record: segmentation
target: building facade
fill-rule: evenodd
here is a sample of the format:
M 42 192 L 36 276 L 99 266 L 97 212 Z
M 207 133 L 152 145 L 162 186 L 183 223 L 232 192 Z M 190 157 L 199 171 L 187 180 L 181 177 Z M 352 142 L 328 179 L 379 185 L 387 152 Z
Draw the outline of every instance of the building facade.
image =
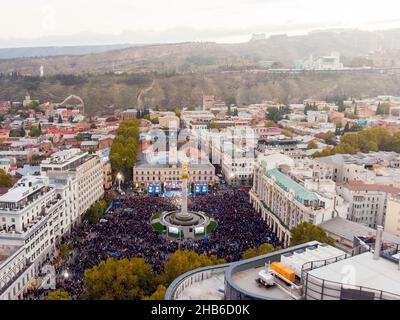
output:
M 255 208 L 262 216 L 284 244 L 288 246 L 290 242 L 291 235 L 290 230 L 303 222 L 307 222 L 316 225 L 333 218 L 336 216 L 343 216 L 346 212 L 346 205 L 342 199 L 336 195 L 333 181 L 329 179 L 329 176 L 322 176 L 320 172 L 324 172 L 321 168 L 312 166 L 300 168 L 296 167 L 294 159 L 280 154 L 273 154 L 275 155 L 260 156 L 255 164 L 253 185 L 250 195 L 250 200 Z M 305 172 L 307 176 L 301 176 Z

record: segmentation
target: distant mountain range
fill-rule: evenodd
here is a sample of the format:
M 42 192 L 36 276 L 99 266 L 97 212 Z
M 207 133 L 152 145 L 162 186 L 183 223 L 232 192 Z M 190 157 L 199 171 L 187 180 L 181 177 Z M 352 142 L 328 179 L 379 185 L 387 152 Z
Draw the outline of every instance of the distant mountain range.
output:
M 0 59 L 30 58 L 35 57 L 59 56 L 62 55 L 84 55 L 89 54 L 102 53 L 108 51 L 127 48 L 137 46 L 130 44 L 118 44 L 114 45 L 108 45 L 86 46 L 60 46 L 38 47 L 32 47 L 10 48 L 0 48 Z
M 340 52 L 345 66 L 372 63 L 376 66 L 383 64 L 400 67 L 400 29 L 383 31 L 337 30 L 317 31 L 301 36 L 276 35 L 264 39 L 234 44 L 226 44 L 211 42 L 187 42 L 171 44 L 104 46 L 34 48 L 18 49 L 13 54 L 21 58 L 0 60 L 0 73 L 7 74 L 13 71 L 34 77 L 0 76 L 0 100 L 20 101 L 27 94 L 41 101 L 59 102 L 69 95 L 74 94 L 81 96 L 85 102 L 85 109 L 88 114 L 111 114 L 115 108 L 162 106 L 173 110 L 176 106 L 199 105 L 204 94 L 214 95 L 222 99 L 235 97 L 239 105 L 269 100 L 274 100 L 286 103 L 298 103 L 307 98 L 325 99 L 330 98 L 333 102 L 336 97 L 365 97 L 377 95 L 400 95 L 400 72 L 383 72 L 318 74 L 274 74 L 251 72 L 247 70 L 258 68 L 266 61 L 274 61 L 277 67 L 293 67 L 296 62 L 312 56 L 328 55 L 333 51 Z M 42 65 L 44 70 L 44 78 L 38 77 Z M 36 55 L 36 57 L 20 57 L 24 54 Z
M 0 57 L 20 57 L 16 59 L 0 60 L 0 72 L 7 73 L 13 71 L 17 71 L 24 74 L 38 75 L 42 64 L 46 75 L 61 73 L 70 74 L 95 73 L 104 73 L 118 71 L 131 73 L 150 72 L 167 72 L 190 73 L 240 69 L 248 67 L 257 66 L 260 61 L 266 60 L 278 62 L 282 66 L 293 67 L 296 61 L 303 60 L 311 56 L 327 55 L 334 51 L 340 52 L 345 63 L 349 63 L 353 58 L 367 55 L 373 52 L 388 54 L 395 64 L 399 61 L 400 39 L 400 29 L 377 31 L 345 30 L 329 30 L 315 31 L 305 35 L 297 36 L 275 35 L 262 40 L 233 44 L 226 44 L 210 42 L 189 42 L 173 44 L 143 45 L 121 45 L 101 46 L 4 49 L 0 49 Z

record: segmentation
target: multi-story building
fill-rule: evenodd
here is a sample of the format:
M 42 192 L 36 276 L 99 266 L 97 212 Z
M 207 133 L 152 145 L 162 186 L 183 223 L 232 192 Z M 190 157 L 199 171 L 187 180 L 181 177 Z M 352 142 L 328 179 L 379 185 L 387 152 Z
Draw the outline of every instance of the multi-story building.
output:
M 34 264 L 27 260 L 24 246 L 16 245 L 0 245 L 0 300 L 11 300 L 22 299 L 23 295 L 27 288 L 32 282 L 35 276 L 35 271 Z
M 127 109 L 121 113 L 121 116 L 122 120 L 129 120 L 136 119 L 138 111 L 135 109 Z
M 307 120 L 309 125 L 312 125 L 318 123 L 324 123 L 328 122 L 328 113 L 324 111 L 313 111 L 309 110 L 307 113 Z
M 214 96 L 213 96 L 203 96 L 203 110 L 208 110 L 212 108 L 213 106 L 214 108 L 215 98 Z
M 167 116 L 159 117 L 159 124 L 161 128 L 166 128 L 179 129 L 180 125 L 180 121 L 179 117 L 170 115 L 172 116 Z
M 260 153 L 268 155 L 269 154 L 274 154 L 278 153 L 286 155 L 294 159 L 301 159 L 305 157 L 306 153 L 304 149 L 299 149 L 297 140 L 291 140 L 286 138 L 284 139 L 260 139 L 257 146 L 256 153 Z
M 251 185 L 253 177 L 253 169 L 255 160 L 254 155 L 254 149 L 242 148 L 236 145 L 227 142 L 224 147 L 224 151 L 222 154 L 222 163 L 221 167 L 225 180 L 228 184 L 233 186 L 246 185 Z
M 153 158 L 148 161 L 141 160 L 133 169 L 133 181 L 137 189 L 144 191 L 149 191 L 150 186 L 154 187 L 155 184 L 159 186 L 159 193 L 181 189 L 181 175 L 184 173 L 178 163 L 169 163 L 167 158 L 162 159 L 158 157 L 157 159 Z M 207 185 L 207 188 L 214 185 L 216 181 L 215 168 L 207 159 L 203 159 L 200 161 L 189 161 L 188 166 L 189 180 L 192 190 L 195 184 Z
M 250 193 L 250 199 L 256 209 L 268 223 L 279 238 L 285 245 L 289 245 L 291 236 L 290 230 L 294 227 L 303 222 L 308 222 L 317 225 L 336 216 L 345 216 L 347 212 L 347 207 L 342 198 L 336 194 L 335 188 L 335 184 L 331 179 L 331 172 L 326 168 L 324 168 L 311 161 L 305 163 L 302 161 L 295 162 L 292 158 L 280 154 L 266 155 L 259 156 L 255 165 L 253 187 Z
M 32 263 L 36 263 L 38 267 L 49 257 L 51 251 L 50 248 L 54 246 L 60 234 L 57 230 L 62 230 L 64 225 L 61 219 L 64 215 L 65 202 L 57 195 L 54 185 L 50 185 L 48 177 L 25 177 L 18 181 L 16 185 L 0 198 L 0 219 L 2 230 L 0 233 L 0 244 L 9 245 L 18 245 L 25 246 L 25 251 L 27 259 Z
M 387 206 L 385 219 L 384 226 L 384 230 L 387 232 L 397 236 L 400 236 L 400 199 L 399 195 L 394 195 L 396 196 L 390 196 L 387 201 Z
M 301 68 L 307 70 L 339 70 L 344 68 L 343 64 L 340 61 L 340 54 L 337 52 L 332 52 L 330 56 L 323 56 L 316 59 L 314 59 L 312 55 L 308 60 L 307 60 L 303 62 Z
M 4 195 L 0 197 L 0 299 L 19 299 L 33 278 L 40 272 L 41 268 L 51 257 L 57 242 L 65 231 L 65 201 L 56 192 L 55 186 L 50 184 L 47 177 L 35 176 L 37 177 L 24 177 L 11 189 Z
M 23 294 L 32 281 L 40 275 L 41 269 L 52 257 L 56 245 L 62 236 L 71 230 L 72 225 L 77 224 L 81 216 L 92 204 L 103 196 L 103 166 L 99 156 L 82 152 L 77 148 L 56 153 L 49 159 L 43 161 L 41 165 L 41 176 L 30 176 L 24 177 L 4 195 L 0 197 L 0 299 L 17 299 L 22 298 Z
M 53 179 L 66 181 L 68 177 L 72 178 L 71 184 L 67 189 L 75 195 L 75 204 L 78 209 L 78 217 L 73 217 L 74 220 L 83 215 L 89 207 L 104 196 L 103 177 L 103 165 L 100 158 L 97 154 L 90 154 L 77 149 L 70 149 L 55 153 L 48 159 L 44 160 L 41 164 L 41 173 Z
M 369 153 L 358 153 L 353 155 L 345 154 L 338 154 L 331 156 L 319 158 L 315 159 L 319 162 L 329 166 L 333 169 L 333 180 L 339 183 L 344 182 L 359 181 L 380 184 L 397 187 L 400 187 L 400 157 L 398 153 L 392 152 L 371 152 Z
M 367 226 L 376 229 L 378 225 L 384 225 L 388 199 L 390 195 L 396 195 L 400 193 L 400 188 L 397 188 L 385 185 L 360 182 L 352 181 L 354 182 L 342 183 L 337 184 L 337 193 L 345 199 L 349 204 L 347 219 Z
M 198 124 L 201 123 L 206 124 L 208 128 L 211 121 L 215 118 L 214 114 L 209 111 L 186 111 L 186 110 L 181 112 L 181 120 L 184 127 L 189 128 L 190 128 L 190 124 L 193 122 Z

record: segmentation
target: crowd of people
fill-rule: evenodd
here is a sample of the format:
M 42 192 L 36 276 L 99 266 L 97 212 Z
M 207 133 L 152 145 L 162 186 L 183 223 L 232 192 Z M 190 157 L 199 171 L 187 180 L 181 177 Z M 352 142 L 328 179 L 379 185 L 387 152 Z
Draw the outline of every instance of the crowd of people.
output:
M 267 243 L 277 246 L 282 245 L 267 225 L 255 211 L 250 203 L 248 194 L 243 191 L 230 189 L 220 193 L 204 195 L 189 199 L 189 206 L 191 210 L 203 211 L 212 216 L 218 223 L 218 227 L 205 238 L 195 241 L 186 239 L 174 240 L 168 239 L 153 229 L 151 222 L 152 215 L 157 212 L 168 211 L 176 209 L 176 200 L 166 197 L 128 196 L 121 200 L 121 204 L 108 211 L 100 222 L 92 225 L 85 221 L 70 234 L 63 242 L 71 244 L 72 249 L 70 257 L 57 267 L 57 275 L 68 274 L 68 277 L 58 277 L 58 287 L 67 291 L 76 300 L 84 291 L 83 277 L 84 271 L 111 257 L 120 258 L 143 257 L 147 263 L 151 264 L 155 273 L 161 272 L 167 258 L 177 250 L 193 250 L 200 254 L 215 255 L 230 262 L 239 260 L 243 252 L 252 247 Z

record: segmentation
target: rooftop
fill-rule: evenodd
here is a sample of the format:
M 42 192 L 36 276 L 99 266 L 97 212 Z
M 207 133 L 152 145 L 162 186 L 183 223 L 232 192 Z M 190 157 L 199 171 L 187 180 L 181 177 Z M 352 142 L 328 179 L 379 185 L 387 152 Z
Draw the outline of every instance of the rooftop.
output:
M 33 193 L 37 191 L 41 188 L 48 184 L 48 179 L 45 177 L 24 177 L 12 188 L 5 194 L 0 197 L 0 202 L 10 203 L 11 202 L 15 203 L 19 202 Z
M 276 178 L 276 184 L 281 188 L 287 192 L 291 191 L 295 193 L 295 199 L 303 204 L 307 201 L 318 201 L 319 199 L 317 195 L 313 192 L 309 191 L 296 182 L 286 175 L 281 172 L 277 169 L 271 169 L 266 172 L 266 175 L 270 178 Z
M 223 300 L 224 296 L 224 273 L 222 270 L 221 273 L 218 273 L 207 279 L 193 284 L 185 289 L 181 294 L 177 300 Z
M 343 183 L 339 183 L 336 185 L 355 191 L 377 191 L 384 192 L 392 194 L 399 194 L 400 192 L 400 188 L 393 187 L 388 185 L 370 183 L 366 183 L 359 181 L 350 181 L 352 182 Z
M 259 272 L 265 269 L 265 265 L 260 267 L 246 269 L 240 272 L 233 274 L 232 279 L 238 286 L 248 292 L 256 294 L 266 299 L 289 300 L 293 300 L 293 298 L 284 291 L 279 288 L 275 286 L 267 289 L 263 286 L 258 284 L 256 280 L 259 278 Z
M 395 294 L 400 296 L 400 273 L 397 264 L 383 258 L 376 260 L 373 259 L 373 255 L 370 251 L 365 253 L 343 260 L 309 271 L 308 273 L 315 277 L 334 282 L 344 283 L 345 280 L 343 270 L 352 270 L 351 272 L 354 276 L 351 285 L 380 290 Z
M 336 217 L 320 224 L 319 226 L 331 233 L 332 233 L 350 241 L 353 241 L 354 236 L 372 237 L 376 235 L 376 230 L 373 229 L 359 223 L 353 222 L 340 217 Z M 396 236 L 384 231 L 383 234 L 383 241 L 393 243 L 400 244 L 400 237 Z

